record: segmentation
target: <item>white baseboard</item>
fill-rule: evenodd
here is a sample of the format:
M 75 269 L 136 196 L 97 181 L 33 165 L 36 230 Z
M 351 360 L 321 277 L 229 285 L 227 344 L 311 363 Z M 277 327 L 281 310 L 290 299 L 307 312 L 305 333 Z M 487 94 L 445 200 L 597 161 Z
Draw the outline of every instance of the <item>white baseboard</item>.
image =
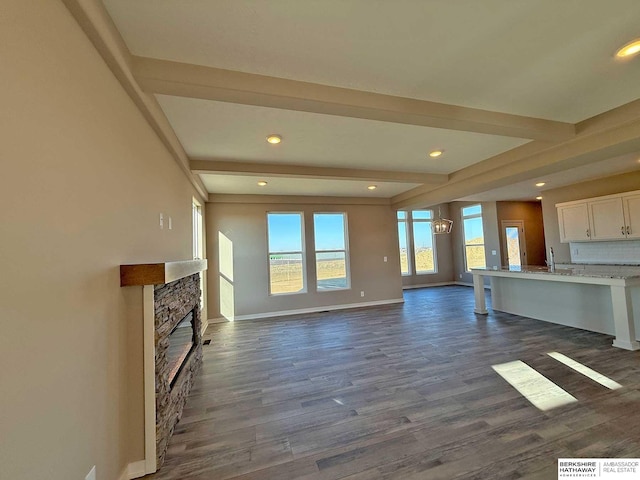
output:
M 399 299 L 395 299 L 348 304 L 325 306 L 321 306 L 309 308 L 292 310 L 271 312 L 265 313 L 245 315 L 239 315 L 235 316 L 235 320 L 252 320 L 275 317 L 313 313 L 348 309 L 384 305 L 388 304 L 403 303 L 405 299 L 401 298 Z
M 461 282 L 456 281 L 454 284 L 456 285 L 463 286 L 473 287 L 474 286 L 473 283 Z M 492 289 L 490 285 L 484 285 L 484 289 L 488 290 Z
M 402 287 L 404 291 L 405 290 L 423 288 L 436 287 L 445 286 L 456 285 L 456 282 L 448 281 L 450 282 L 443 282 L 433 283 L 414 285 L 407 285 Z
M 223 317 L 216 317 L 218 318 L 208 319 L 208 324 L 224 323 L 229 321 L 229 320 Z
M 145 466 L 146 464 L 144 460 L 135 462 L 129 463 L 124 469 L 120 476 L 119 476 L 118 480 L 131 480 L 137 478 L 143 477 L 146 473 L 145 472 Z
M 205 335 L 204 334 L 206 330 L 209 325 L 209 320 L 205 319 L 202 319 L 201 322 L 201 335 Z
M 128 478 L 130 480 L 142 477 L 146 474 L 146 463 L 143 459 L 142 461 L 133 462 L 129 464 L 127 468 Z

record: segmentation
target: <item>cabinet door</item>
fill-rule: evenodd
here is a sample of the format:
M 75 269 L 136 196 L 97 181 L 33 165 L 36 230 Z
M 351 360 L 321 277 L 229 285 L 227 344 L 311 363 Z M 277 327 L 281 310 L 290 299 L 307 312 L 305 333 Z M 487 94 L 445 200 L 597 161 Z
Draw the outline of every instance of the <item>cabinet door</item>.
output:
M 591 240 L 617 240 L 626 238 L 625 224 L 621 197 L 612 198 L 594 201 L 588 203 L 591 225 Z
M 640 194 L 636 194 L 634 195 L 624 196 L 623 199 L 624 212 L 627 231 L 627 238 L 640 238 Z
M 560 236 L 561 243 L 566 243 L 574 241 L 587 241 L 590 239 L 589 224 L 589 218 L 588 214 L 587 203 L 558 207 L 558 213 Z

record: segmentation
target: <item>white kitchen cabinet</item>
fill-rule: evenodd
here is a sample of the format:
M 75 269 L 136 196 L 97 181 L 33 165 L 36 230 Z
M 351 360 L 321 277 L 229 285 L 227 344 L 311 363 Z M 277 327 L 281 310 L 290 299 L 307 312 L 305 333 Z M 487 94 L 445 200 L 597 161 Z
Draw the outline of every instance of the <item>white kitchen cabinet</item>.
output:
M 626 238 L 626 228 L 623 207 L 622 197 L 615 197 L 587 202 L 590 224 L 590 240 L 617 240 Z
M 556 204 L 558 215 L 560 239 L 562 243 L 578 242 L 640 239 L 640 191 L 629 192 Z
M 636 193 L 622 196 L 624 214 L 625 218 L 627 239 L 636 239 L 640 238 L 640 193 Z
M 558 215 L 560 231 L 560 239 L 562 243 L 581 241 L 589 241 L 590 237 L 590 229 L 587 202 L 561 206 L 558 207 Z

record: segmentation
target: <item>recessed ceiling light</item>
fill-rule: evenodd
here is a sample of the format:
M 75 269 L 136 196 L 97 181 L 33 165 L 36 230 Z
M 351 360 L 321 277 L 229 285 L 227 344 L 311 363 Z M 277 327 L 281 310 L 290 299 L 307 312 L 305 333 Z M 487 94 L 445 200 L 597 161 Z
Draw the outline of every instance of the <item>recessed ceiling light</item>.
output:
M 442 155 L 444 151 L 442 150 L 434 150 L 429 153 L 429 156 L 433 158 L 436 158 Z
M 265 181 L 261 181 L 257 182 L 257 185 L 260 186 L 266 186 L 267 184 L 267 182 Z
M 537 187 L 541 187 L 545 185 L 545 182 L 539 182 L 534 185 Z
M 276 134 L 272 134 L 266 137 L 268 143 L 273 144 L 277 144 L 281 143 L 282 139 L 281 135 Z
M 640 39 L 636 39 L 631 42 L 625 45 L 616 52 L 616 57 L 621 58 L 632 56 L 640 52 Z
M 369 185 L 367 188 L 370 190 L 374 190 L 378 187 L 375 185 Z
M 543 197 L 542 196 L 538 196 L 537 195 L 536 200 L 542 200 Z

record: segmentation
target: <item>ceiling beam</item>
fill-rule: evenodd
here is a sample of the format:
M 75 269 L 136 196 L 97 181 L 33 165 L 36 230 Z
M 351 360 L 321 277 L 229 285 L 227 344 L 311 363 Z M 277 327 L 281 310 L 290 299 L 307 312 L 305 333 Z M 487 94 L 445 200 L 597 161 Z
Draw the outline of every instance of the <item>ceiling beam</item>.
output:
M 134 76 L 141 87 L 148 93 L 161 94 L 331 115 L 454 130 L 546 141 L 559 141 L 575 136 L 575 128 L 573 124 L 414 99 L 279 78 L 170 61 L 134 56 L 132 60 Z
M 237 174 L 257 176 L 265 175 L 295 178 L 315 178 L 339 180 L 379 181 L 435 185 L 441 185 L 447 182 L 449 176 L 445 174 L 433 174 L 412 172 L 369 170 L 327 167 L 316 167 L 296 165 L 272 164 L 249 162 L 240 162 L 224 160 L 205 160 L 191 159 L 190 166 L 192 173 L 201 174 Z
M 279 195 L 220 194 L 209 193 L 208 202 L 213 203 L 260 204 L 314 205 L 390 205 L 390 198 L 368 197 L 347 197 L 313 196 Z
M 521 181 L 537 179 L 541 176 L 560 172 L 573 168 L 625 154 L 640 151 L 640 101 L 635 101 L 577 124 L 579 134 L 573 139 L 565 142 L 553 144 L 542 142 L 532 142 L 451 174 L 447 184 L 435 187 L 421 186 L 393 197 L 392 206 L 397 209 L 423 207 L 450 201 L 463 197 L 510 185 Z

